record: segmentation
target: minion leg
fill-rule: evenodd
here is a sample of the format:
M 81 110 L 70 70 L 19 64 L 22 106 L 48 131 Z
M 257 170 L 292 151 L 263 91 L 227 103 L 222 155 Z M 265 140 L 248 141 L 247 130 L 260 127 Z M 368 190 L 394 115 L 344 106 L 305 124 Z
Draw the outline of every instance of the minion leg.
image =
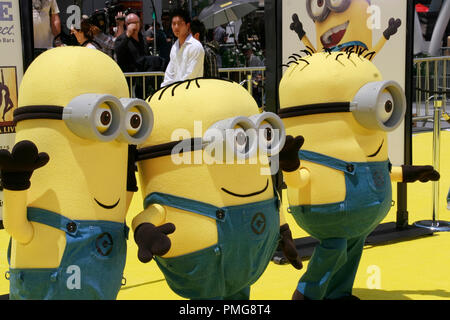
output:
M 309 299 L 316 300 L 321 300 L 326 296 L 327 290 L 331 280 L 334 275 L 347 261 L 347 240 L 343 238 L 331 238 L 322 240 L 318 246 L 316 247 L 308 265 L 307 270 L 298 283 L 297 290 Z
M 328 299 L 336 299 L 352 295 L 352 290 L 354 281 L 357 271 L 362 253 L 365 240 L 367 236 L 359 237 L 347 240 L 347 260 L 342 266 L 332 277 L 329 284 L 325 297 Z
M 249 300 L 250 296 L 250 286 L 246 287 L 240 291 L 230 296 L 225 297 L 222 299 L 227 300 Z

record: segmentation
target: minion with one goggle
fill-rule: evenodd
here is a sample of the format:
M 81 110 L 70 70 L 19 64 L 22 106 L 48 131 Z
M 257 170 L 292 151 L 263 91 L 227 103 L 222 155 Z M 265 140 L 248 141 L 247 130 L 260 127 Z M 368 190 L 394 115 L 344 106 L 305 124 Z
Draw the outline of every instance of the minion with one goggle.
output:
M 301 59 L 287 69 L 280 83 L 280 107 L 279 114 L 285 125 L 287 135 L 285 145 L 280 154 L 280 165 L 287 188 L 289 205 L 288 209 L 299 226 L 321 242 L 316 247 L 305 273 L 301 278 L 292 299 L 353 299 L 352 288 L 366 238 L 385 217 L 391 207 L 392 195 L 391 181 L 404 182 L 438 180 L 440 174 L 430 166 L 414 166 L 410 165 L 392 166 L 388 157 L 388 134 L 400 126 L 404 118 L 406 110 L 406 98 L 400 85 L 394 81 L 383 80 L 379 71 L 372 62 L 356 54 L 336 52 L 320 52 Z

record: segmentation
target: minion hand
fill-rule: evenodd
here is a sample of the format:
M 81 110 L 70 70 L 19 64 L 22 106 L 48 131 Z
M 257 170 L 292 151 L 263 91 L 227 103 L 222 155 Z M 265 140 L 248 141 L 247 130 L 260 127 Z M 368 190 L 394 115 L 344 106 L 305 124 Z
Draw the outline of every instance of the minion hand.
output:
M 403 182 L 414 182 L 418 180 L 421 182 L 436 181 L 440 179 L 440 175 L 433 167 L 428 165 L 426 166 L 403 165 L 402 165 Z
M 401 20 L 399 19 L 390 18 L 389 22 L 389 26 L 387 28 L 383 33 L 383 34 L 387 41 L 388 40 L 391 38 L 389 37 L 397 33 L 398 29 L 401 25 Z
M 280 227 L 280 236 L 281 234 L 280 246 L 282 250 L 284 255 L 292 265 L 295 268 L 299 270 L 303 267 L 300 256 L 299 256 L 294 242 L 292 238 L 292 234 L 291 232 L 288 224 L 285 224 Z
M 167 235 L 173 233 L 175 230 L 175 225 L 171 223 L 167 223 L 157 227 L 151 223 L 143 223 L 137 227 L 135 231 L 134 236 L 135 241 L 138 246 L 138 258 L 141 262 L 146 263 L 152 260 L 154 255 L 161 256 L 168 252 L 171 246 L 171 242 Z
M 2 187 L 9 190 L 27 190 L 31 185 L 30 181 L 33 171 L 45 165 L 49 160 L 48 154 L 44 152 L 38 153 L 38 149 L 34 143 L 28 140 L 24 140 L 17 143 L 13 148 L 11 154 L 9 151 L 4 149 L 0 150 L 0 159 L 1 181 Z
M 303 26 L 301 22 L 300 22 L 297 14 L 293 14 L 292 19 L 293 21 L 290 26 L 290 29 L 294 31 L 298 34 L 300 40 L 302 40 L 302 39 L 305 35 L 306 34 L 303 28 Z
M 298 169 L 300 165 L 300 161 L 298 156 L 298 152 L 303 144 L 304 140 L 303 136 L 298 136 L 294 138 L 289 134 L 286 138 L 285 144 L 279 155 L 280 168 L 284 171 L 288 172 L 292 172 Z

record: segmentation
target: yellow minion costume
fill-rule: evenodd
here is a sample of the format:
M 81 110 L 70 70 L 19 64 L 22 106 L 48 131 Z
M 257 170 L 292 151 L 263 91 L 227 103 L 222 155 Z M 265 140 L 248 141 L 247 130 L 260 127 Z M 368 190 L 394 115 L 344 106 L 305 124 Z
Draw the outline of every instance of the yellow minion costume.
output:
M 9 263 L 10 299 L 115 299 L 121 285 L 126 256 L 126 240 L 129 228 L 124 223 L 128 207 L 127 182 L 129 191 L 137 191 L 134 176 L 134 160 L 129 157 L 129 145 L 134 145 L 147 138 L 151 130 L 153 120 L 151 110 L 145 101 L 128 98 L 128 86 L 121 70 L 111 58 L 98 51 L 80 47 L 64 47 L 47 51 L 41 55 L 30 65 L 23 78 L 19 93 L 19 107 L 14 114 L 16 124 L 16 143 L 11 152 L 0 150 L 0 164 L 5 203 L 4 210 L 4 226 L 12 238 L 8 255 Z M 127 175 L 128 163 L 133 170 Z

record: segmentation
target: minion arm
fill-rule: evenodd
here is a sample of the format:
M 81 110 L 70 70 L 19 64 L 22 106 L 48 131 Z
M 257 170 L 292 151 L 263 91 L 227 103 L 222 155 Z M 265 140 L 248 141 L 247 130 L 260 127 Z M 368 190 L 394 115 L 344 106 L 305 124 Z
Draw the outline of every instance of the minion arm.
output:
M 300 168 L 300 170 L 298 170 L 291 172 L 283 172 L 284 180 L 287 186 L 294 189 L 299 189 L 305 187 L 309 182 L 310 184 L 310 172 L 308 169 L 304 168 Z
M 3 188 L 5 204 L 3 214 L 3 220 L 5 229 L 11 236 L 15 240 L 22 244 L 27 244 L 32 240 L 34 233 L 33 225 L 27 219 L 27 209 L 26 205 L 27 201 L 27 190 L 15 191 L 4 189 Z
M 166 211 L 163 206 L 162 206 L 158 204 L 153 204 L 149 206 L 148 206 L 145 210 L 140 213 L 133 219 L 132 223 L 132 227 L 133 231 L 140 225 L 144 223 L 151 223 L 156 226 L 163 225 L 161 224 L 165 223 L 166 217 Z
M 394 181 L 407 183 L 419 181 L 421 182 L 436 181 L 440 179 L 440 174 L 432 166 L 428 165 L 423 166 L 411 165 L 403 165 L 401 166 L 393 167 L 391 171 L 391 179 Z

